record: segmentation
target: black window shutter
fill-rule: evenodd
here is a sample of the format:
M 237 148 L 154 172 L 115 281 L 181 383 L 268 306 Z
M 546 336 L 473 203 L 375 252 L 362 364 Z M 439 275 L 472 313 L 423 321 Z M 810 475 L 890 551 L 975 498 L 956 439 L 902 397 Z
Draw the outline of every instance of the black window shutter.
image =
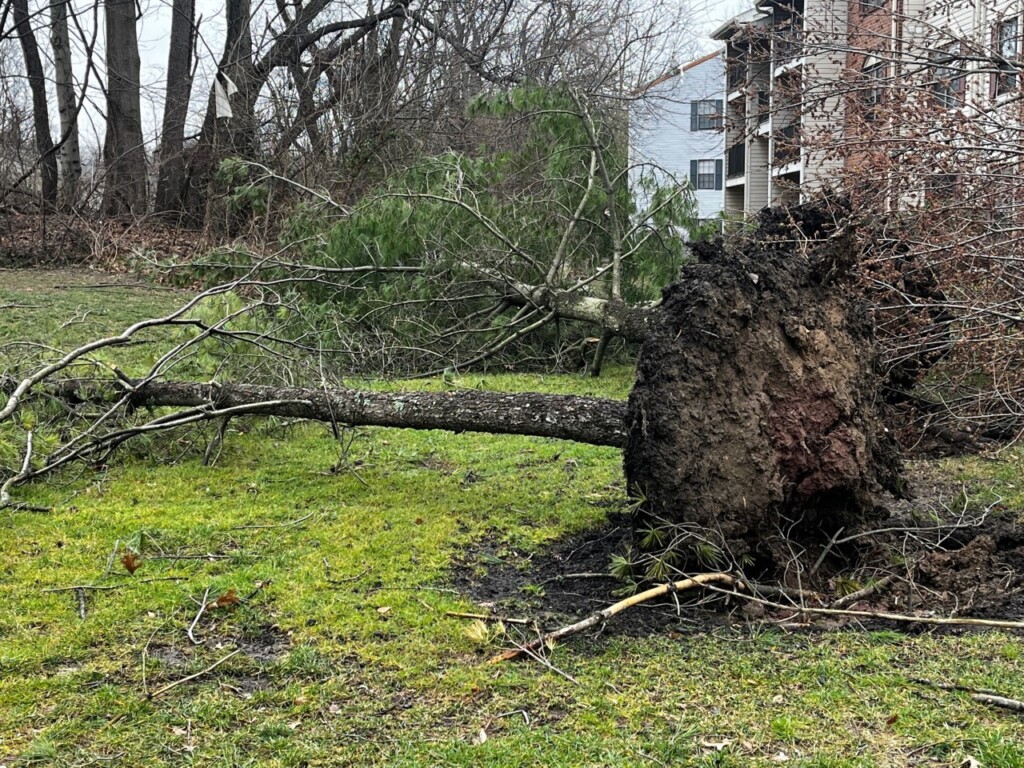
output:
M 996 71 L 989 74 L 989 97 L 993 99 L 998 95 L 998 86 L 999 68 L 997 63 Z M 993 27 L 991 35 L 993 53 L 998 57 L 998 28 L 998 24 Z
M 724 109 L 723 100 L 715 100 L 715 110 L 716 114 L 715 125 L 720 130 L 724 125 Z
M 690 123 L 690 131 L 698 131 L 698 102 L 692 100 L 691 104 Z
M 698 160 L 690 160 L 690 182 L 692 190 L 696 190 L 698 181 L 697 177 L 698 175 Z
M 715 161 L 715 189 L 720 191 L 723 187 L 723 160 L 720 159 Z

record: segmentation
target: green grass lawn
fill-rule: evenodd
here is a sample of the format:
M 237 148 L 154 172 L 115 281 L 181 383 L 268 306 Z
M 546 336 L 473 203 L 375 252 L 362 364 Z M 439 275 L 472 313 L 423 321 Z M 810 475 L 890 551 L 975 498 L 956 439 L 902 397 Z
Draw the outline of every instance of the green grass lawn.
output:
M 1024 766 L 1024 718 L 972 703 L 966 695 L 918 687 L 908 680 L 917 676 L 993 689 L 1024 698 L 1020 637 L 1002 632 L 906 635 L 893 632 L 797 632 L 741 623 L 705 634 L 677 630 L 642 639 L 614 633 L 577 638 L 551 653 L 557 672 L 534 663 L 488 664 L 506 639 L 446 613 L 484 611 L 453 589 L 455 568 L 487 568 L 487 561 L 466 561 L 465 552 L 485 540 L 502 557 L 524 563 L 554 541 L 605 524 L 608 509 L 624 506 L 619 454 L 615 450 L 526 438 L 360 428 L 339 445 L 323 427 L 247 422 L 230 434 L 215 467 L 205 467 L 193 456 L 173 465 L 130 451 L 105 471 L 77 469 L 18 492 L 25 500 L 54 507 L 47 513 L 0 510 L 0 765 L 405 766 L 938 766 Z M 118 290 L 40 288 L 33 273 L 0 272 L 0 303 L 46 304 L 48 311 L 32 320 L 0 309 L 2 338 L 84 332 L 83 322 L 59 329 L 61 312 L 91 312 L 86 320 L 114 326 L 176 300 L 163 292 Z M 560 376 L 469 376 L 454 384 L 625 396 L 631 372 L 621 369 L 598 381 Z M 1014 487 L 1020 456 L 945 465 L 947 471 Z M 149 700 L 147 694 L 204 669 L 238 649 L 217 668 Z M 243 602 L 205 610 L 188 636 L 201 604 L 234 591 Z M 119 560 L 128 547 L 141 554 L 141 566 L 130 576 Z M 190 440 L 184 435 L 160 437 L 163 456 Z M 108 588 L 85 591 L 85 619 L 76 591 L 48 591 L 82 584 Z

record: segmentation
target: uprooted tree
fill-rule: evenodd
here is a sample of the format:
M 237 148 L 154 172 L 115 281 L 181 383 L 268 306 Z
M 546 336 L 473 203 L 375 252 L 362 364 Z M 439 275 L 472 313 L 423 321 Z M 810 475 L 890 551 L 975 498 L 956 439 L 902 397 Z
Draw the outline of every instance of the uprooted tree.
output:
M 630 402 L 535 394 L 500 394 L 472 391 L 389 393 L 359 391 L 331 385 L 316 387 L 176 381 L 169 376 L 212 341 L 259 349 L 272 361 L 288 342 L 232 323 L 263 302 L 230 311 L 211 323 L 194 313 L 200 297 L 167 317 L 140 322 L 122 334 L 86 345 L 51 363 L 4 382 L 7 400 L 0 412 L 9 434 L 21 413 L 26 448 L 7 469 L 0 500 L 11 505 L 14 486 L 76 461 L 105 462 L 115 448 L 136 436 L 203 422 L 217 423 L 248 414 L 319 420 L 338 427 L 365 425 L 525 434 L 624 447 L 628 487 L 640 501 L 635 525 L 661 567 L 683 568 L 698 561 L 785 570 L 793 553 L 777 545 L 782 537 L 798 538 L 809 554 L 838 530 L 882 515 L 882 490 L 899 490 L 899 462 L 878 410 L 878 381 L 870 325 L 846 284 L 853 259 L 852 243 L 829 210 L 801 208 L 766 213 L 756 234 L 731 247 L 708 244 L 699 248 L 700 262 L 686 267 L 652 316 Z M 183 334 L 142 377 L 88 362 L 93 353 L 135 341 L 149 330 L 169 326 Z M 48 398 L 61 399 L 67 409 L 60 440 L 50 439 L 45 455 L 34 456 L 33 437 L 43 429 L 32 413 Z M 203 293 L 206 299 L 243 287 L 238 281 Z

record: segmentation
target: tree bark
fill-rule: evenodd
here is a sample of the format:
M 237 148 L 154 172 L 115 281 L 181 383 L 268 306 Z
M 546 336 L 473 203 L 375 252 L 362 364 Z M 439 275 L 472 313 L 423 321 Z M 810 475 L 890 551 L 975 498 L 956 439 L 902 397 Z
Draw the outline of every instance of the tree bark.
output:
M 195 35 L 194 17 L 195 11 L 195 0 L 173 0 L 164 110 L 162 123 L 158 178 L 155 199 L 155 212 L 163 214 L 183 212 L 185 188 L 184 132 L 192 85 L 192 66 Z
M 65 206 L 73 208 L 77 202 L 80 180 L 82 171 L 77 120 L 79 109 L 75 92 L 68 22 L 69 0 L 56 0 L 51 6 L 51 41 L 54 59 L 54 71 L 60 127 L 60 143 L 57 155 L 62 201 Z
M 103 152 L 105 175 L 102 208 L 105 215 L 117 216 L 146 213 L 147 204 L 145 150 L 142 128 L 140 98 L 140 62 L 136 24 L 135 3 L 131 0 L 104 0 L 106 29 L 107 103 L 106 133 Z
M 27 0 L 12 0 L 13 19 L 25 62 L 28 82 L 32 97 L 35 144 L 39 158 L 38 162 L 41 172 L 41 197 L 44 203 L 51 206 L 56 206 L 58 191 L 58 172 L 53 140 L 50 131 L 48 105 L 45 83 L 45 77 L 34 32 L 31 26 Z
M 262 412 L 290 418 L 301 418 L 346 425 L 448 430 L 457 433 L 467 431 L 557 438 L 590 444 L 620 447 L 624 444 L 625 402 L 598 398 L 534 393 L 501 393 L 474 391 L 388 393 L 345 389 L 284 388 L 254 385 L 215 385 L 186 382 L 154 382 L 144 385 L 134 394 L 133 403 L 146 406 L 193 406 L 212 405 L 218 408 L 232 408 L 268 401 L 294 401 Z
M 466 431 L 557 438 L 595 445 L 621 447 L 626 441 L 624 422 L 627 404 L 623 401 L 590 397 L 533 393 L 501 393 L 471 390 L 440 392 L 380 392 L 349 389 L 319 389 L 237 384 L 217 384 L 177 381 L 154 381 L 142 384 L 130 394 L 132 408 L 155 407 L 238 409 L 252 408 L 253 413 L 319 421 L 342 425 L 444 430 L 459 433 Z M 71 404 L 90 403 L 108 404 L 122 396 L 108 385 L 77 379 L 50 380 L 38 388 Z M 10 378 L 0 378 L 0 392 L 13 392 L 17 382 Z

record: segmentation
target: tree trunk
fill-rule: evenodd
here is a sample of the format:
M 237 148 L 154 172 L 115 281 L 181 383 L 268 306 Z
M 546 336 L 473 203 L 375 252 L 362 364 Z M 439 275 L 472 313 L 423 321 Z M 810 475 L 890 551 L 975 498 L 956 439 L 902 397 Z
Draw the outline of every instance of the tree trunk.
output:
M 35 144 L 39 158 L 38 162 L 41 172 L 41 197 L 44 203 L 54 207 L 57 203 L 58 185 L 57 160 L 54 150 L 54 145 L 50 131 L 48 106 L 44 73 L 34 32 L 31 25 L 27 0 L 12 0 L 13 19 L 25 62 L 28 82 L 32 95 Z
M 500 393 L 470 390 L 392 393 L 342 389 L 291 388 L 259 385 L 219 384 L 172 381 L 151 381 L 140 386 L 131 396 L 131 407 L 200 407 L 247 410 L 256 414 L 305 419 L 343 425 L 445 430 L 459 433 L 467 431 L 557 438 L 595 445 L 621 447 L 625 442 L 626 402 L 601 398 L 533 393 Z M 40 386 L 47 394 L 73 404 L 90 403 L 109 404 L 121 396 L 108 385 L 77 379 L 52 380 Z M 0 392 L 13 393 L 18 382 L 8 377 L 0 377 Z
M 132 401 L 138 406 L 199 406 L 211 404 L 219 408 L 231 408 L 269 401 L 293 401 L 261 412 L 292 418 L 303 418 L 346 425 L 448 430 L 455 432 L 473 431 L 500 434 L 513 434 L 565 439 L 589 444 L 621 447 L 625 438 L 624 426 L 625 403 L 601 398 L 531 393 L 501 393 L 474 391 L 388 393 L 342 389 L 331 390 L 250 385 L 215 385 L 184 382 L 153 382 L 140 387 Z
M 104 0 L 106 29 L 107 103 L 106 133 L 103 152 L 105 175 L 102 208 L 105 215 L 116 216 L 145 213 L 147 206 L 146 177 L 146 161 L 141 118 L 140 95 L 140 61 L 136 28 L 135 3 L 130 0 Z
M 208 207 L 210 191 L 218 165 L 225 157 L 236 156 L 251 160 L 255 146 L 255 106 L 262 83 L 256 81 L 253 74 L 251 23 L 251 0 L 225 0 L 227 26 L 224 49 L 208 100 L 207 108 L 197 145 L 189 160 L 186 208 L 192 221 L 213 224 Z
M 804 557 L 817 558 L 836 531 L 883 515 L 881 490 L 900 491 L 898 452 L 881 419 L 877 361 L 869 316 L 844 278 L 855 257 L 852 236 L 836 234 L 832 212 L 809 207 L 765 212 L 758 233 L 727 253 L 718 245 L 701 248 L 702 263 L 684 268 L 679 282 L 667 288 L 660 315 L 641 351 L 635 388 L 630 395 L 625 467 L 630 493 L 641 500 L 640 525 L 663 529 L 667 539 L 680 542 L 674 562 L 718 560 L 722 565 L 753 561 L 766 571 L 798 573 Z
M 77 202 L 81 175 L 82 171 L 77 123 L 78 113 L 78 100 L 75 92 L 67 12 L 70 0 L 55 0 L 51 6 L 51 29 L 50 36 L 54 59 L 54 73 L 60 125 L 60 143 L 57 154 L 62 204 L 73 209 Z
M 184 148 L 184 132 L 192 85 L 192 66 L 195 35 L 194 22 L 195 0 L 173 0 L 164 111 L 162 123 L 158 178 L 155 200 L 155 212 L 163 214 L 183 212 L 185 171 Z

